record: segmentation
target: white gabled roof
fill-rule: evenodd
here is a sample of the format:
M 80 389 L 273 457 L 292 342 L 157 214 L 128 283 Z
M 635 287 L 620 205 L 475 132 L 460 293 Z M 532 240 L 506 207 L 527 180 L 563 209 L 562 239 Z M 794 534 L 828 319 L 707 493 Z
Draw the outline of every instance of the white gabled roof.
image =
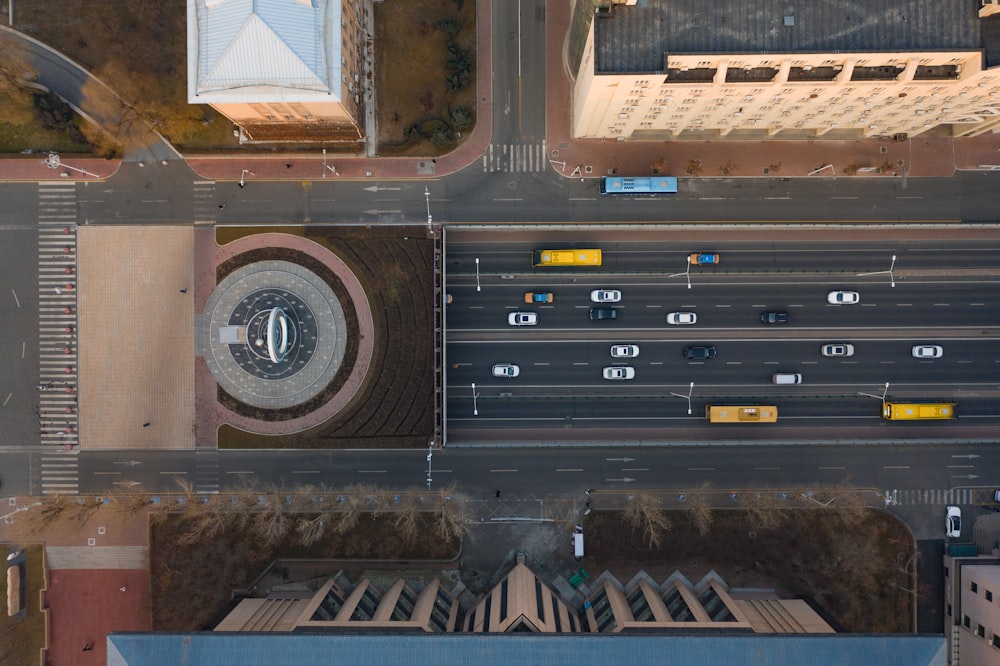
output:
M 189 101 L 195 103 L 234 102 L 302 101 L 339 99 L 340 83 L 340 0 L 188 0 Z

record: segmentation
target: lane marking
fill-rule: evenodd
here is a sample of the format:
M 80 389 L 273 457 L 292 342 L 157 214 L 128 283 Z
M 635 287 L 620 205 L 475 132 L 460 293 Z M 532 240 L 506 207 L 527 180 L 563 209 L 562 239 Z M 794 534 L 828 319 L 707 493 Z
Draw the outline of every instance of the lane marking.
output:
M 514 473 L 518 472 L 518 469 L 491 469 L 490 472 L 497 473 Z
M 382 474 L 387 473 L 387 470 L 381 469 L 383 470 L 357 470 L 357 473 L 362 474 Z
M 292 470 L 293 475 L 294 474 L 316 474 L 320 473 L 320 470 Z
M 822 466 L 817 468 L 820 470 L 844 470 L 847 468 L 843 466 Z
M 555 472 L 581 472 L 584 470 L 581 468 L 556 468 Z

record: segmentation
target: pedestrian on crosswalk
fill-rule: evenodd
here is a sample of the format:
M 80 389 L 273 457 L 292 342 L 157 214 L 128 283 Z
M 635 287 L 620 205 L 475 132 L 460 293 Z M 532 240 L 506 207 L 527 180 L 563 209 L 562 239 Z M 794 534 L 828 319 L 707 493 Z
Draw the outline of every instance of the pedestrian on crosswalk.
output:
M 62 294 L 62 290 L 58 287 L 55 287 L 54 290 L 57 296 Z

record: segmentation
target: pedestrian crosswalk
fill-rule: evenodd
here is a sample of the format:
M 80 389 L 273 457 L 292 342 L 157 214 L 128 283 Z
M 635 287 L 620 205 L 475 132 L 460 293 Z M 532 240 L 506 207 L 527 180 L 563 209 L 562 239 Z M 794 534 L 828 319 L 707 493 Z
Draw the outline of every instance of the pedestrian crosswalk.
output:
M 939 505 L 955 504 L 957 505 L 986 503 L 991 501 L 992 489 L 962 488 L 954 488 L 950 489 L 909 489 L 901 490 L 893 489 L 884 491 L 884 498 L 888 506 Z
M 490 144 L 483 156 L 483 172 L 540 172 L 545 171 L 548 165 L 545 144 L 545 140 L 540 142 L 530 143 Z
M 79 494 L 78 450 L 50 450 L 40 455 L 40 466 L 41 494 L 46 495 L 60 494 L 73 495 Z
M 216 192 L 215 181 L 210 180 L 194 181 L 193 208 L 193 219 L 196 225 L 201 224 L 214 225 L 220 211 L 218 202 L 216 200 Z
M 196 452 L 196 465 L 195 490 L 197 493 L 216 494 L 220 491 L 218 449 L 198 449 Z
M 79 443 L 77 404 L 78 354 L 77 319 L 77 262 L 77 201 L 75 184 L 64 182 L 43 182 L 39 184 L 38 222 L 39 346 L 40 440 L 43 445 L 62 445 L 69 448 Z

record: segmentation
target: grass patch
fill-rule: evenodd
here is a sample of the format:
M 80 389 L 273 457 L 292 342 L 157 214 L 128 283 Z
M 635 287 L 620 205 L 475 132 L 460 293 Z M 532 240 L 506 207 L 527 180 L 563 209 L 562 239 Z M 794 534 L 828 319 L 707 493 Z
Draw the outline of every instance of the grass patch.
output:
M 22 617 L 8 617 L 5 611 L 0 618 L 0 662 L 7 664 L 39 664 L 41 651 L 45 643 L 45 615 L 39 606 L 40 592 L 44 587 L 43 550 L 41 545 L 26 546 L 23 585 L 26 591 L 24 599 L 26 607 L 26 615 Z M 7 589 L 7 579 L 5 575 L 0 578 L 1 595 L 6 601 Z M 9 545 L 5 544 L 4 551 L 9 550 Z

